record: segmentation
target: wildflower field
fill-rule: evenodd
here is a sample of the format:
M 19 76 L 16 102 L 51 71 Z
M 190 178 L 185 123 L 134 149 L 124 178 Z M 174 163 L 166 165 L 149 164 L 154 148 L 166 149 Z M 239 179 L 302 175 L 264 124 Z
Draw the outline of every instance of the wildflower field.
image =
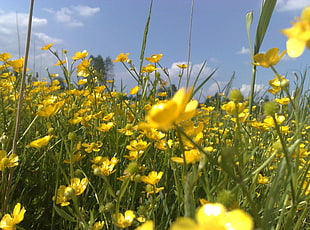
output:
M 67 51 L 57 52 L 50 43 L 42 48 L 42 52 L 48 52 L 55 57 L 55 62 L 63 72 L 66 88 L 48 72 L 47 79 L 33 81 L 26 68 L 25 57 L 13 60 L 10 54 L 5 52 L 0 53 L 0 181 L 0 229 L 78 229 L 97 230 L 101 229 L 178 230 L 204 229 L 217 230 L 286 229 L 310 229 L 310 155 L 310 115 L 307 71 L 296 74 L 296 81 L 292 83 L 281 73 L 277 72 L 277 65 L 286 52 L 291 57 L 301 56 L 305 49 L 310 47 L 310 8 L 305 8 L 289 28 L 281 31 L 287 38 L 287 52 L 272 47 L 264 53 L 258 52 L 276 4 L 275 0 L 264 1 L 252 51 L 252 89 L 249 96 L 227 86 L 227 93 L 217 94 L 204 102 L 198 102 L 195 97 L 212 76 L 189 76 L 195 79 L 193 85 L 179 85 L 175 91 L 170 81 L 170 74 L 160 63 L 164 55 L 160 53 L 145 58 L 144 53 L 152 5 L 146 23 L 140 60 L 131 60 L 129 53 L 120 53 L 114 61 L 128 70 L 128 74 L 137 85 L 126 94 L 115 90 L 114 81 L 100 81 L 98 73 L 93 68 L 87 51 L 78 52 L 69 57 Z M 257 68 L 270 68 L 270 77 L 268 94 L 272 100 L 260 103 L 254 89 Z M 180 80 L 187 77 L 186 70 L 191 68 L 188 62 L 178 66 Z M 245 19 L 248 33 L 252 23 L 252 16 L 250 12 Z

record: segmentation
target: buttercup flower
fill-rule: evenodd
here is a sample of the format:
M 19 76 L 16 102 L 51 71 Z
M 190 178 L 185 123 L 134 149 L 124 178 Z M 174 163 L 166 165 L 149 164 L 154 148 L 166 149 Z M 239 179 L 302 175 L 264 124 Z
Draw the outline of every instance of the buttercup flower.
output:
M 118 162 L 119 161 L 116 157 L 112 157 L 110 161 L 107 157 L 96 156 L 92 161 L 94 163 L 92 166 L 93 171 L 95 175 L 99 176 L 101 175 L 108 176 L 115 172 L 116 171 L 114 168 L 115 166 Z
M 153 221 L 149 220 L 150 221 L 147 221 L 143 224 L 135 229 L 136 230 L 154 230 L 155 226 L 154 228 L 154 224 Z
M 76 52 L 74 56 L 71 58 L 74 60 L 79 60 L 87 57 L 88 56 L 88 52 L 85 50 L 81 51 L 83 52 Z
M 144 183 L 153 185 L 157 184 L 160 180 L 163 174 L 163 172 L 160 172 L 152 171 L 147 175 L 149 176 L 141 176 L 142 183 L 143 181 Z
M 135 87 L 131 89 L 129 93 L 132 95 L 137 94 L 139 92 L 140 88 L 139 86 L 135 86 Z
M 22 56 L 22 58 L 14 60 L 8 61 L 7 60 L 7 64 L 11 65 L 14 71 L 18 72 L 22 72 L 23 67 L 24 63 L 24 59 Z
M 111 62 L 125 62 L 129 59 L 128 58 L 129 53 L 123 54 L 125 53 L 120 53 L 116 58 L 116 59 Z
M 0 222 L 0 228 L 4 230 L 16 230 L 16 226 L 15 225 L 19 223 L 24 219 L 24 215 L 26 211 L 24 207 L 22 207 L 20 203 L 17 203 L 15 206 L 12 214 L 5 214 L 2 218 Z
M 42 47 L 41 50 L 48 50 L 52 47 L 54 43 L 49 43 L 51 44 L 48 44 Z
M 191 96 L 193 87 L 186 91 L 184 87 L 178 91 L 176 93 L 172 99 L 166 102 L 161 102 L 152 106 L 152 107 L 146 117 L 146 123 L 140 123 L 140 129 L 149 128 L 153 128 L 167 130 L 171 128 L 174 123 L 178 123 L 192 118 L 196 112 L 196 109 L 199 103 L 195 100 L 190 101 Z
M 51 135 L 46 135 L 48 136 L 45 136 L 36 140 L 32 141 L 29 145 L 26 146 L 28 147 L 33 147 L 38 149 L 42 147 L 47 145 L 52 137 Z
M 9 168 L 14 167 L 18 165 L 18 161 L 19 159 L 17 155 L 13 153 L 8 156 L 7 157 L 7 152 L 3 150 L 0 150 L 0 171 L 4 171 L 5 168 Z
M 170 230 L 199 230 L 203 229 L 222 230 L 252 230 L 254 226 L 252 218 L 248 214 L 243 211 L 239 209 L 232 210 L 227 212 L 226 208 L 222 204 L 216 203 L 212 204 L 210 203 L 204 205 L 198 209 L 195 216 L 197 222 L 187 217 L 179 218 L 171 226 Z
M 120 228 L 125 228 L 131 226 L 132 221 L 133 221 L 136 216 L 132 210 L 127 210 L 124 215 L 121 213 L 113 214 L 113 219 L 116 226 Z
M 184 158 L 185 158 L 186 165 L 187 164 L 194 164 L 195 162 L 199 162 L 201 158 L 201 153 L 196 149 L 191 149 L 193 150 L 185 151 L 184 156 L 184 157 L 171 157 L 171 160 L 175 162 L 180 164 L 184 164 Z
M 61 101 L 59 102 L 47 105 L 42 108 L 41 109 L 41 110 L 37 112 L 37 115 L 43 117 L 49 117 L 55 115 L 63 105 L 64 105 L 65 101 Z
M 150 57 L 146 57 L 145 59 L 150 62 L 152 63 L 156 63 L 160 61 L 163 55 L 164 54 L 159 53 L 161 54 L 155 54 Z
M 63 65 L 66 63 L 66 60 L 58 60 L 57 63 L 53 64 L 56 66 Z
M 0 61 L 3 61 L 4 62 L 11 58 L 11 54 L 7 53 L 1 53 L 0 56 Z
M 84 59 L 80 64 L 76 66 L 76 70 L 77 76 L 80 76 L 85 77 L 89 76 L 90 72 L 89 69 L 92 59 L 86 60 L 88 59 Z
M 310 7 L 306 7 L 302 12 L 300 19 L 298 19 L 298 21 L 291 23 L 294 25 L 290 28 L 286 29 L 284 29 L 281 31 L 284 35 L 288 37 L 288 39 L 286 43 L 287 50 L 290 57 L 299 57 L 304 51 L 305 47 L 310 48 Z
M 270 48 L 265 54 L 263 53 L 259 53 L 253 56 L 255 62 L 252 64 L 259 66 L 261 66 L 265 68 L 268 68 L 277 64 L 284 55 L 286 52 L 287 51 L 282 51 L 282 52 L 279 56 L 279 49 L 277 48 Z
M 70 204 L 69 200 L 71 200 L 73 196 L 78 196 L 82 194 L 85 190 L 88 184 L 88 180 L 87 178 L 83 178 L 81 181 L 79 178 L 72 178 L 70 182 L 71 182 L 69 186 L 60 185 L 57 191 L 56 202 L 56 204 L 60 204 L 62 206 L 67 206 Z M 55 197 L 53 197 L 53 200 L 55 200 Z
M 177 67 L 181 68 L 179 69 L 184 69 L 188 67 L 188 65 L 186 64 L 178 64 Z
M 153 65 L 152 64 L 148 64 L 148 65 L 142 67 L 141 72 L 142 73 L 151 73 L 158 69 L 159 68 L 157 68 Z

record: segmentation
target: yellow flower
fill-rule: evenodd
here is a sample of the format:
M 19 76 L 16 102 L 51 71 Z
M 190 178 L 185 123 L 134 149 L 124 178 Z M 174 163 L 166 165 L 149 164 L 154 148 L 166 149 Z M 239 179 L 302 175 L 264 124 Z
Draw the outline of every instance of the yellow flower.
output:
M 192 87 L 187 91 L 183 88 L 176 92 L 176 93 L 172 99 L 166 102 L 161 102 L 152 106 L 146 117 L 146 123 L 140 123 L 139 127 L 142 129 L 153 128 L 159 129 L 166 130 L 170 129 L 174 123 L 179 123 L 185 120 L 189 120 L 195 115 L 197 106 L 198 106 L 198 102 L 195 100 L 190 101 L 192 94 Z
M 70 185 L 68 186 L 60 185 L 60 186 L 57 191 L 56 204 L 60 204 L 62 206 L 67 206 L 70 204 L 69 200 L 71 200 L 73 196 L 77 196 L 82 194 L 85 190 L 88 184 L 88 180 L 87 178 L 83 178 L 81 181 L 79 178 L 72 178 L 70 181 Z M 55 197 L 53 197 L 53 200 L 55 200 Z
M 89 81 L 86 79 L 80 79 L 79 81 L 78 79 L 77 85 L 83 85 L 87 83 Z
M 119 160 L 115 157 L 112 157 L 110 161 L 107 157 L 96 156 L 92 161 L 94 163 L 92 166 L 93 171 L 95 175 L 99 176 L 101 175 L 108 176 L 115 172 L 117 170 L 114 170 L 115 165 L 117 164 Z
M 84 191 L 86 188 L 88 184 L 88 180 L 87 178 L 83 178 L 81 181 L 79 178 L 72 178 L 70 182 L 71 182 L 69 186 L 69 187 L 73 188 L 76 196 L 81 195 Z
M 22 72 L 23 67 L 24 63 L 24 59 L 22 56 L 22 58 L 14 60 L 8 61 L 7 60 L 7 65 L 8 63 L 11 67 L 12 65 L 13 70 L 17 72 Z
M 282 98 L 276 98 L 274 101 L 281 105 L 288 105 L 290 103 L 290 99 L 286 97 Z
M 203 229 L 222 230 L 252 230 L 254 226 L 252 218 L 248 214 L 243 211 L 239 209 L 232 210 L 227 212 L 226 208 L 221 204 L 217 203 L 213 204 L 209 203 L 211 204 L 206 204 L 199 208 L 196 213 L 195 217 L 197 222 L 189 218 L 185 217 L 178 218 L 171 226 L 170 230 L 199 230 Z
M 171 157 L 171 160 L 175 162 L 180 164 L 184 164 L 184 159 L 185 157 L 185 163 L 188 164 L 193 164 L 200 161 L 201 157 L 201 153 L 196 149 L 191 149 L 193 150 L 185 151 L 184 153 L 184 157 L 175 157 Z
M 236 103 L 232 101 L 231 101 L 227 103 L 223 105 L 222 105 L 221 109 L 225 110 L 228 114 L 232 115 L 236 115 L 237 110 L 239 115 L 241 113 L 244 111 L 244 110 L 247 104 L 247 102 L 240 103 L 242 102 Z
M 137 140 L 139 141 L 135 140 L 131 141 L 129 146 L 128 144 L 126 147 L 128 150 L 135 151 L 145 151 L 150 144 L 145 141 L 144 141 L 141 139 Z
M 4 150 L 0 150 L 0 171 L 4 171 L 5 168 L 9 168 L 14 167 L 18 165 L 18 161 L 19 159 L 17 155 L 13 153 L 8 156 L 7 157 L 7 152 Z
M 74 56 L 71 58 L 74 60 L 79 60 L 87 57 L 88 56 L 88 52 L 85 50 L 81 51 L 83 52 L 76 52 Z
M 140 157 L 141 157 L 144 152 L 148 147 L 150 144 L 140 139 L 138 141 L 136 140 L 131 141 L 129 146 L 128 144 L 126 147 L 129 151 L 129 155 L 125 155 L 124 157 L 130 160 L 136 160 Z
M 131 226 L 131 224 L 135 217 L 136 217 L 133 211 L 131 210 L 127 210 L 124 215 L 121 213 L 113 214 L 113 219 L 116 226 L 120 228 L 125 228 Z
M 41 50 L 48 50 L 52 47 L 54 43 L 49 43 L 51 44 L 48 44 L 42 47 Z
M 269 178 L 266 176 L 261 175 L 263 174 L 258 174 L 257 183 L 262 184 L 268 184 L 269 182 Z
M 58 60 L 56 64 L 54 64 L 55 66 L 64 65 L 66 62 L 66 60 Z
M 0 228 L 4 230 L 16 230 L 16 226 L 15 225 L 21 222 L 24 218 L 24 214 L 26 211 L 24 207 L 22 207 L 20 203 L 17 203 L 15 206 L 12 214 L 5 214 L 2 218 L 0 222 Z
M 155 185 L 156 184 L 159 182 L 163 174 L 163 172 L 160 172 L 152 171 L 147 175 L 149 176 L 141 176 L 141 181 L 147 184 Z
M 123 54 L 125 53 L 120 53 L 116 58 L 116 59 L 111 62 L 125 62 L 129 59 L 128 58 L 129 53 Z
M 150 62 L 152 63 L 156 63 L 160 61 L 163 55 L 164 54 L 159 53 L 161 54 L 155 54 L 150 57 L 146 57 L 145 59 Z
M 269 68 L 269 67 L 277 64 L 284 55 L 286 52 L 287 51 L 283 51 L 279 56 L 279 49 L 277 48 L 270 48 L 265 54 L 261 53 L 254 55 L 254 57 L 253 57 L 255 62 L 252 64 L 259 66 L 266 67 L 264 68 Z
M 135 229 L 136 230 L 154 230 L 155 226 L 154 228 L 154 224 L 153 221 L 149 220 L 150 221 L 147 221 L 143 224 Z
M 92 59 L 86 60 L 88 59 L 84 59 L 80 64 L 76 66 L 76 70 L 77 76 L 80 76 L 85 77 L 89 76 L 90 72 L 89 69 Z
M 97 130 L 104 132 L 108 132 L 114 125 L 114 123 L 113 122 L 110 122 L 106 123 L 101 123 L 99 127 L 97 127 Z
M 188 65 L 186 64 L 178 64 L 177 67 L 181 68 L 179 69 L 184 69 L 188 67 Z
M 91 229 L 92 230 L 99 230 L 103 229 L 105 222 L 103 221 L 97 221 L 99 222 L 95 222 Z
M 100 141 L 96 141 L 98 142 L 93 142 L 89 144 L 87 143 L 83 143 L 82 146 L 87 148 L 84 150 L 88 153 L 90 153 L 94 151 L 95 152 L 101 151 L 100 150 L 101 146 L 102 148 L 103 143 Z
M 42 147 L 47 145 L 52 137 L 51 135 L 46 135 L 48 136 L 45 136 L 36 140 L 32 141 L 29 145 L 26 146 L 28 147 L 33 147 L 38 149 Z
M 286 43 L 287 50 L 290 57 L 299 57 L 304 51 L 305 47 L 310 48 L 310 7 L 306 7 L 302 12 L 301 17 L 298 21 L 291 23 L 294 25 L 290 28 L 286 29 L 284 29 L 281 31 L 284 35 L 288 37 L 288 39 Z
M 153 65 L 152 64 L 148 64 L 148 65 L 142 67 L 141 72 L 142 73 L 151 73 L 158 69 L 159 68 L 157 68 Z
M 139 86 L 135 86 L 135 87 L 131 89 L 129 93 L 132 95 L 137 94 L 139 92 L 140 88 Z
M 11 58 L 11 54 L 7 53 L 1 53 L 0 56 L 0 61 L 3 61 L 4 62 Z
M 58 112 L 60 108 L 64 105 L 65 101 L 62 101 L 52 104 L 47 105 L 42 108 L 41 109 L 41 110 L 37 112 L 37 115 L 42 117 L 46 117 L 46 118 L 54 115 Z
M 65 158 L 64 163 L 69 164 L 77 162 L 81 160 L 85 157 L 85 155 L 81 155 L 81 153 L 79 152 L 77 153 L 72 155 L 70 159 L 66 159 Z

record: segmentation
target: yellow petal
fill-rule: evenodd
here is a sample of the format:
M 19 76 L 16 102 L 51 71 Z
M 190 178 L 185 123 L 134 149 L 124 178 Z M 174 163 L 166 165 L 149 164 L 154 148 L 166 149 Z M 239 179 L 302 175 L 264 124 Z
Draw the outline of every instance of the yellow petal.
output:
M 295 38 L 289 38 L 286 44 L 287 50 L 289 56 L 295 58 L 301 56 L 304 51 L 306 44 L 306 42 Z

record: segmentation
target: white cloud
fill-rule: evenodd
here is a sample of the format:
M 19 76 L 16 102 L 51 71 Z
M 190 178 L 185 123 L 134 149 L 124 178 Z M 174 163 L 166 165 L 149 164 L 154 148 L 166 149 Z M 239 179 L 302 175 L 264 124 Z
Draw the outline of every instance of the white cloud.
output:
M 8 52 L 12 54 L 14 58 L 19 58 L 24 50 L 24 46 L 27 28 L 28 26 L 28 14 L 24 13 L 8 12 L 2 10 L 0 13 L 0 47 L 2 47 L 2 52 Z M 34 16 L 32 20 L 32 28 L 34 32 L 39 30 L 43 27 L 47 26 L 48 20 L 44 18 L 39 18 Z
M 247 48 L 243 46 L 242 46 L 241 50 L 238 51 L 237 54 L 249 54 L 250 52 L 249 48 Z
M 8 34 L 13 34 L 17 32 L 17 28 L 22 31 L 26 29 L 27 29 L 28 23 L 28 14 L 23 13 L 9 12 L 7 13 L 1 10 L 0 15 L 0 31 L 5 34 L 10 35 Z M 48 22 L 46 18 L 41 18 L 33 17 L 32 22 L 32 27 L 35 28 L 39 27 L 46 26 Z
M 87 6 L 81 5 L 77 5 L 79 6 L 73 6 L 72 8 L 76 11 L 82 16 L 87 17 L 91 16 L 99 12 L 100 10 L 100 8 L 94 8 Z
M 199 64 L 194 64 L 190 63 L 189 68 L 190 69 L 184 69 L 183 76 L 182 75 L 183 81 L 182 81 L 184 84 L 187 75 L 187 71 L 191 71 L 189 72 L 190 76 L 190 83 L 193 83 L 195 79 L 199 73 L 201 71 L 201 74 L 200 79 L 203 79 L 203 77 L 207 77 L 208 76 L 212 73 L 213 69 L 210 67 L 206 65 L 204 67 L 202 71 L 201 70 L 201 68 L 203 67 L 203 63 Z M 175 83 L 179 81 L 179 74 L 181 73 L 181 69 L 176 65 L 182 64 L 186 64 L 187 62 L 185 61 L 183 62 L 176 62 L 172 63 L 171 67 L 167 69 L 170 77 L 173 83 Z
M 217 93 L 220 93 L 222 90 L 228 83 L 227 81 L 213 81 L 213 83 L 208 86 L 205 90 L 204 94 L 207 96 L 209 96 L 207 95 L 213 96 Z
M 244 97 L 248 97 L 249 96 L 250 88 L 251 90 L 251 85 L 246 84 L 242 84 L 240 90 Z M 259 94 L 261 92 L 266 90 L 268 88 L 263 84 L 255 84 L 254 87 L 254 92 Z
M 34 33 L 33 35 L 45 44 L 54 43 L 59 44 L 63 43 L 63 40 L 58 38 L 55 38 L 51 37 L 44 33 L 36 32 L 38 33 Z
M 278 0 L 278 2 L 277 7 L 278 11 L 287 11 L 300 10 L 304 8 L 305 7 L 310 5 L 310 0 Z
M 58 10 L 56 10 L 49 8 L 44 8 L 45 11 L 55 16 L 56 21 L 70 27 L 80 27 L 84 26 L 84 23 L 80 20 L 76 18 L 77 16 L 88 17 L 93 15 L 99 12 L 101 8 L 94 8 L 87 6 L 80 5 L 76 6 L 64 7 Z

